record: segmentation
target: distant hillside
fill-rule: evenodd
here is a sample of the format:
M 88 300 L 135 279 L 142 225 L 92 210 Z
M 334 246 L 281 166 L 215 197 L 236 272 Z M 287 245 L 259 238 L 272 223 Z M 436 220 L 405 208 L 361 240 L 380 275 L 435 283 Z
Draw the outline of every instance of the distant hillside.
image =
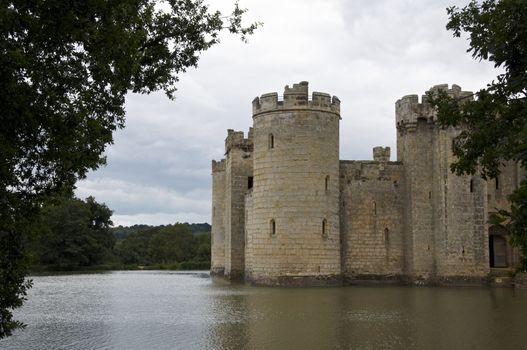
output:
M 166 226 L 165 225 L 153 226 L 142 224 L 138 224 L 131 226 L 120 226 L 112 228 L 112 231 L 117 240 L 122 240 L 130 235 L 141 231 L 150 230 L 154 230 L 156 231 Z M 211 231 L 211 225 L 207 223 L 194 223 L 190 224 L 185 222 L 184 225 L 187 225 L 193 234 L 200 234 L 204 233 L 209 235 Z

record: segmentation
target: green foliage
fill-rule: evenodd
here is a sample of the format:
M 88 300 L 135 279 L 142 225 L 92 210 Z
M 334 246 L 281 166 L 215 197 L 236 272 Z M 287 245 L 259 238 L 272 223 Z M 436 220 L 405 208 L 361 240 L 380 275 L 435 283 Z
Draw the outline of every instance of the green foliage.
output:
M 194 223 L 190 224 L 184 223 L 188 225 L 191 232 L 195 234 L 200 233 L 210 233 L 211 231 L 211 225 L 207 223 Z
M 0 287 L 0 338 L 7 337 L 18 324 L 12 320 L 11 310 L 20 306 L 29 285 L 23 281 L 28 268 L 23 253 L 28 229 L 24 225 L 31 225 L 43 201 L 47 196 L 62 192 L 70 195 L 76 181 L 106 162 L 103 153 L 107 145 L 113 142 L 113 132 L 124 125 L 124 103 L 126 92 L 147 93 L 163 89 L 170 98 L 174 96 L 179 75 L 189 67 L 195 67 L 201 53 L 219 42 L 219 33 L 223 30 L 239 34 L 243 40 L 257 28 L 258 24 L 241 27 L 241 17 L 245 11 L 235 4 L 233 14 L 224 17 L 220 12 L 213 12 L 200 0 L 169 0 L 159 3 L 153 0 L 108 0 L 74 1 L 47 0 L 37 1 L 12 0 L 0 2 L 0 126 Z
M 193 234 L 191 230 L 193 224 L 183 224 L 177 223 L 172 225 L 152 227 L 145 230 L 140 230 L 127 236 L 116 248 L 116 254 L 123 264 L 128 265 L 151 266 L 163 268 L 169 266 L 186 269 L 190 266 L 197 266 L 203 268 L 210 268 L 210 231 L 197 234 Z M 196 224 L 205 226 L 200 226 L 200 229 L 211 225 L 205 224 Z
M 480 171 L 484 178 L 493 178 L 499 175 L 501 166 L 507 161 L 519 162 L 524 169 L 527 167 L 527 0 L 485 0 L 481 2 L 472 1 L 464 8 L 451 7 L 447 9 L 450 19 L 446 29 L 452 30 L 456 37 L 468 32 L 470 45 L 468 50 L 475 59 L 492 61 L 502 72 L 487 87 L 475 93 L 475 99 L 457 100 L 443 92 L 428 95 L 429 100 L 437 109 L 439 122 L 443 127 L 454 126 L 462 127 L 464 131 L 454 140 L 453 151 L 458 160 L 451 165 L 451 170 L 458 174 L 473 174 Z M 510 212 L 500 212 L 511 234 L 511 243 L 520 248 L 523 256 L 522 269 L 527 269 L 527 182 L 523 181 L 518 189 L 509 198 L 512 208 Z
M 112 228 L 112 231 L 117 240 L 122 240 L 131 234 L 135 233 L 142 230 L 146 230 L 150 228 L 151 228 L 151 226 L 142 224 L 138 225 L 137 224 L 129 227 L 122 227 L 124 226 L 120 225 L 117 227 Z
M 25 253 L 23 249 L 30 232 L 29 230 L 30 224 L 27 220 L 25 213 L 32 212 L 32 206 L 26 207 L 22 204 L 17 208 L 10 208 L 5 201 L 0 200 L 0 220 L 1 224 L 0 229 L 0 339 L 11 335 L 14 329 L 23 327 L 23 324 L 13 319 L 11 309 L 22 306 L 23 301 L 26 300 L 27 291 L 31 286 L 31 280 L 25 279 L 27 262 Z
M 152 237 L 159 229 L 151 228 L 146 230 L 141 230 L 135 233 L 128 235 L 116 248 L 116 253 L 121 261 L 126 265 L 149 265 L 152 263 L 151 258 L 149 253 L 150 249 L 150 241 Z
M 151 226 L 145 225 L 111 228 L 111 211 L 106 205 L 97 203 L 92 196 L 84 200 L 67 197 L 55 198 L 44 206 L 40 213 L 40 220 L 33 227 L 35 237 L 29 246 L 29 254 L 32 260 L 32 269 L 37 271 L 44 270 L 66 270 L 70 271 L 109 267 L 118 268 L 155 267 L 165 269 L 189 269 L 198 267 L 208 269 L 210 265 L 210 225 L 206 223 L 200 224 L 177 223 L 172 225 Z M 126 237 L 117 242 L 116 234 L 123 235 L 124 231 Z
M 154 262 L 167 263 L 173 261 L 185 261 L 190 259 L 193 254 L 192 248 L 193 238 L 192 234 L 187 226 L 179 224 L 165 226 L 151 237 L 149 253 Z
M 42 211 L 40 223 L 36 232 L 37 236 L 29 252 L 33 255 L 34 264 L 45 266 L 49 269 L 62 270 L 72 270 L 82 267 L 95 266 L 106 262 L 111 255 L 115 242 L 115 238 L 110 230 L 112 211 L 103 204 L 96 203 L 93 197 L 89 197 L 84 201 L 73 198 L 60 198 L 45 206 Z
M 120 226 L 112 228 L 112 231 L 117 239 L 118 240 L 122 240 L 132 234 L 140 231 L 155 228 L 152 226 L 141 224 L 138 224 L 127 227 Z M 193 234 L 210 233 L 211 229 L 211 225 L 207 223 L 184 223 L 184 225 L 187 225 L 190 230 Z M 163 226 L 158 226 L 158 228 L 162 227 Z

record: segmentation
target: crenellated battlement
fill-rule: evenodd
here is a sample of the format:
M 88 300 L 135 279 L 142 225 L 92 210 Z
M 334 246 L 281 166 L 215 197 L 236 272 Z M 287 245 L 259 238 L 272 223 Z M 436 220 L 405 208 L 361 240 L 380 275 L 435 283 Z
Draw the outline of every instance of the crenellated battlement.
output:
M 427 122 L 431 123 L 435 122 L 437 115 L 435 109 L 430 106 L 427 102 L 427 98 L 426 94 L 421 96 L 421 101 L 419 101 L 419 96 L 414 94 L 415 95 L 407 95 L 398 100 L 395 105 L 396 113 L 396 124 L 398 129 L 401 128 L 412 129 L 416 127 L 418 119 L 426 120 Z M 469 91 L 463 91 L 459 85 L 453 84 L 450 89 L 447 83 L 434 86 L 428 90 L 429 92 L 446 91 L 449 96 L 459 99 L 472 98 L 473 93 Z
M 276 110 L 299 109 L 312 109 L 332 112 L 340 116 L 340 101 L 336 96 L 332 96 L 326 93 L 318 92 L 312 92 L 311 98 L 309 95 L 308 86 L 308 81 L 303 81 L 290 87 L 287 84 L 284 89 L 284 93 L 282 98 L 279 97 L 278 93 L 268 93 L 255 98 L 252 103 L 253 105 L 253 117 L 265 112 Z
M 212 173 L 220 172 L 225 171 L 226 162 L 225 159 L 221 159 L 220 161 L 212 160 Z
M 228 154 L 231 149 L 240 149 L 247 152 L 252 152 L 253 148 L 253 128 L 251 127 L 248 133 L 247 138 L 244 137 L 244 131 L 235 131 L 232 129 L 227 130 L 228 134 L 225 140 L 225 154 Z
M 383 162 L 388 162 L 390 161 L 391 151 L 390 147 L 386 147 L 378 146 L 373 148 L 373 157 L 374 161 Z

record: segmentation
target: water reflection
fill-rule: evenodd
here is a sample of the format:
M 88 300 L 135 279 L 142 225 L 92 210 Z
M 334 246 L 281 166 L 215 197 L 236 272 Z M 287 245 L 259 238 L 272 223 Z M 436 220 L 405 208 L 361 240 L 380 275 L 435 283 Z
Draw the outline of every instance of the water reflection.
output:
M 527 309 L 527 295 L 511 289 L 459 288 L 364 287 L 356 287 L 325 289 L 303 289 L 257 288 L 235 286 L 230 290 L 236 290 L 235 296 L 224 295 L 213 302 L 213 313 L 218 317 L 210 333 L 212 337 L 207 347 L 225 349 L 325 349 L 442 349 L 465 348 L 492 349 L 521 345 L 522 324 L 521 319 L 523 311 Z M 514 322 L 511 328 L 509 320 Z
M 0 341 L 0 349 L 284 349 L 451 349 L 470 348 L 487 349 L 524 347 L 523 336 L 524 315 L 527 308 L 527 291 L 516 291 L 511 289 L 459 288 L 363 287 L 329 288 L 258 288 L 213 281 L 204 273 L 183 273 L 151 271 L 82 275 L 37 277 L 27 303 L 17 316 L 29 325 L 27 329 L 16 333 L 13 337 Z

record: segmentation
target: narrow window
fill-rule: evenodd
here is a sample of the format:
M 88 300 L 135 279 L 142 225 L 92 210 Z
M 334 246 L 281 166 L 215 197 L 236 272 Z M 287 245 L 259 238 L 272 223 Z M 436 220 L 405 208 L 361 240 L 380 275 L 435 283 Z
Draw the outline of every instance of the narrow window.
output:
M 433 192 L 429 191 L 429 199 L 433 198 L 432 197 L 432 193 Z
M 328 191 L 329 187 L 329 183 L 330 177 L 328 176 L 330 175 L 326 176 L 325 181 L 325 191 Z
M 474 181 L 472 178 L 470 181 L 470 192 L 473 193 L 474 191 Z
M 495 189 L 498 190 L 500 188 L 499 179 L 497 176 L 495 179 Z
M 325 219 L 323 219 L 322 224 L 322 235 L 325 236 L 327 235 L 327 220 Z
M 376 203 L 377 202 L 373 201 L 373 214 L 376 215 L 377 213 Z
M 271 219 L 270 224 L 270 232 L 271 236 L 275 236 L 276 234 L 276 224 L 274 219 Z
M 386 227 L 384 230 L 384 239 L 385 243 L 387 243 L 388 245 L 389 241 L 389 229 Z
M 269 134 L 268 143 L 268 145 L 269 149 L 273 149 L 274 147 L 274 136 L 273 134 Z
M 253 187 L 253 177 L 251 176 L 252 177 L 248 177 L 248 189 L 252 189 Z

